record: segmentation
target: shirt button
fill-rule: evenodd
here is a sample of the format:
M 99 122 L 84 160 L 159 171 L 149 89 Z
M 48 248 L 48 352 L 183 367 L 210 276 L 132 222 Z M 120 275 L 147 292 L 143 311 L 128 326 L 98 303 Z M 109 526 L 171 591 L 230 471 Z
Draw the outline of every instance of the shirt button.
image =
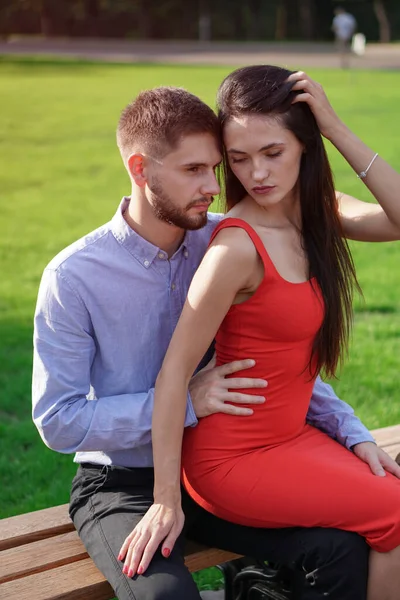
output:
M 189 254 L 187 250 L 185 250 L 184 253 L 184 257 L 187 258 L 188 258 Z
M 173 282 L 171 285 L 171 289 L 174 291 L 176 287 L 176 286 Z
M 143 263 L 146 268 L 150 266 L 150 262 L 147 260 L 145 260 L 144 263 Z
M 165 259 L 165 255 L 161 252 L 160 253 L 159 251 L 158 256 L 160 259 Z

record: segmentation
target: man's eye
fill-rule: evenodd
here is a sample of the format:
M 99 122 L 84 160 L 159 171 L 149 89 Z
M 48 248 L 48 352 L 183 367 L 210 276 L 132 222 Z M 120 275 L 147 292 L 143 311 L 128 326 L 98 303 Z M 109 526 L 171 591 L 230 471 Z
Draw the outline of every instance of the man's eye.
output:
M 196 173 L 199 171 L 199 167 L 190 167 L 188 170 L 189 172 Z

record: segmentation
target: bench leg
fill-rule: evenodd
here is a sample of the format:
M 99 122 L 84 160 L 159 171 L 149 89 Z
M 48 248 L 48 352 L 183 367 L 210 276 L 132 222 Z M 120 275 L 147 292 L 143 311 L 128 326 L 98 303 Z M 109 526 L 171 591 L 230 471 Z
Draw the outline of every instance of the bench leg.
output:
M 224 600 L 235 600 L 234 595 L 234 580 L 239 570 L 239 565 L 237 564 L 241 559 L 240 559 L 217 565 L 217 567 L 222 573 L 224 577 L 224 588 L 225 592 L 224 596 Z

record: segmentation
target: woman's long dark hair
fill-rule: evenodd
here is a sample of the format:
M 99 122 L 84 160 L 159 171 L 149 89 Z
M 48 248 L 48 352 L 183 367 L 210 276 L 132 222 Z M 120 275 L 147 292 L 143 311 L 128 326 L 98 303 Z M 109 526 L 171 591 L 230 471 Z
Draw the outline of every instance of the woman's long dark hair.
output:
M 286 80 L 292 71 L 273 66 L 258 65 L 238 69 L 226 77 L 219 89 L 217 99 L 218 116 L 222 127 L 232 118 L 245 115 L 272 116 L 277 118 L 286 129 L 290 130 L 303 145 L 305 150 L 301 159 L 299 181 L 302 227 L 302 243 L 308 259 L 310 278 L 315 276 L 323 295 L 325 310 L 323 322 L 314 341 L 309 367 L 313 376 L 321 370 L 329 376 L 334 376 L 339 363 L 347 346 L 352 323 L 352 302 L 354 285 L 359 289 L 350 250 L 342 232 L 332 174 L 322 138 L 314 116 L 306 103 L 291 104 L 297 92 L 292 90 L 293 83 Z M 246 191 L 229 166 L 228 158 L 224 149 L 223 167 L 225 176 L 225 199 L 228 210 L 244 198 Z

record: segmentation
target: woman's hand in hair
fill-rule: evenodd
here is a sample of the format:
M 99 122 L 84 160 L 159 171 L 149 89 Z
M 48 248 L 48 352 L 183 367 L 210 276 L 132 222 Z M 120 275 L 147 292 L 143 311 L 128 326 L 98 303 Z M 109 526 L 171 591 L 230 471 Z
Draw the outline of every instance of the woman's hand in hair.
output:
M 301 92 L 294 98 L 293 103 L 304 102 L 308 104 L 314 115 L 321 133 L 323 136 L 332 141 L 333 139 L 343 127 L 343 123 L 339 118 L 330 104 L 322 86 L 310 78 L 306 73 L 299 71 L 289 76 L 288 81 L 294 83 L 292 89 Z

